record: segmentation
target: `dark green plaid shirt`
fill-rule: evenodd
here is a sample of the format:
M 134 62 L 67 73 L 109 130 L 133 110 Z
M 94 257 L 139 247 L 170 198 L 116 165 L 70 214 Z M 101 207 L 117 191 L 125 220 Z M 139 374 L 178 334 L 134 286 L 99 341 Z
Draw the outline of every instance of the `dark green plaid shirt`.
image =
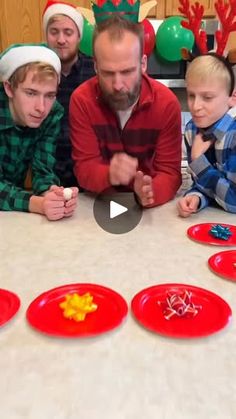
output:
M 0 84 L 0 210 L 11 211 L 9 210 L 22 211 L 28 211 L 29 204 L 29 200 L 32 195 L 39 195 L 48 190 L 51 185 L 55 184 L 59 185 L 59 179 L 54 173 L 56 141 L 60 128 L 60 121 L 63 115 L 63 107 L 57 102 L 55 102 L 49 115 L 43 122 L 39 128 L 33 128 L 16 126 L 12 118 L 9 108 L 9 102 L 1 82 Z M 32 192 L 24 191 L 24 183 L 29 166 L 32 168 Z

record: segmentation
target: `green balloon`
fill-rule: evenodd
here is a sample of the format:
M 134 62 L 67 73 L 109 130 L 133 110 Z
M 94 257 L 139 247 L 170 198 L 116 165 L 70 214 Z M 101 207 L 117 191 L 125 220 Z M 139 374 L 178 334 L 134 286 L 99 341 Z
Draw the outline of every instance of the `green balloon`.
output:
M 83 32 L 79 47 L 80 51 L 84 53 L 85 55 L 93 57 L 92 39 L 93 40 L 94 25 L 90 24 L 86 19 L 84 19 Z
M 194 43 L 194 35 L 190 30 L 186 29 L 181 25 L 181 21 L 184 20 L 182 16 L 174 16 L 166 19 L 164 21 L 159 27 L 156 34 L 156 50 L 159 55 L 163 58 L 168 61 L 177 61 L 181 60 L 181 48 L 186 48 L 191 51 Z

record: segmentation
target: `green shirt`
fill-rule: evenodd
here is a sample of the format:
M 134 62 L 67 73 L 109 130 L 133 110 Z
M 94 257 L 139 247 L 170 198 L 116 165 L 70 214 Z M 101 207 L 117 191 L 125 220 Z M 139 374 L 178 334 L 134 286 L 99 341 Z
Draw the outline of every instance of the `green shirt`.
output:
M 43 122 L 39 128 L 20 127 L 14 124 L 9 108 L 9 101 L 2 84 L 0 82 L 0 210 L 11 211 L 9 210 L 22 211 L 28 211 L 29 205 L 29 200 L 32 195 L 39 195 L 50 188 L 51 185 L 55 184 L 59 185 L 59 179 L 54 173 L 56 141 L 60 128 L 60 121 L 63 115 L 63 107 L 57 102 L 55 102 L 49 115 Z M 32 192 L 28 192 L 24 190 L 24 183 L 29 166 L 32 168 Z

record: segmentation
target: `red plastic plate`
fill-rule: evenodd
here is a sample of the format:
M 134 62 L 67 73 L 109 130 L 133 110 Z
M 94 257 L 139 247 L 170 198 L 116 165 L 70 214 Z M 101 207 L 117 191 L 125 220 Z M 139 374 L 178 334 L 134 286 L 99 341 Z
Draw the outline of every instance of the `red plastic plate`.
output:
M 236 226 L 228 224 L 218 223 L 201 223 L 203 224 L 199 224 L 191 226 L 187 231 L 187 235 L 192 239 L 199 242 L 212 245 L 225 246 L 235 246 L 236 244 Z M 229 228 L 232 233 L 228 240 L 224 240 L 222 239 L 216 238 L 209 233 L 212 227 L 217 224 L 219 224 L 225 227 L 229 227 Z
M 209 266 L 212 270 L 214 272 L 220 276 L 233 281 L 236 281 L 236 250 L 231 250 L 227 251 L 223 251 L 213 255 L 208 259 L 208 262 Z
M 4 289 L 0 289 L 0 326 L 2 326 L 6 323 L 16 314 L 20 307 L 20 300 L 18 296 L 14 293 L 10 291 Z
M 127 303 L 121 295 L 109 288 L 100 285 L 92 284 L 82 283 L 80 284 L 71 284 L 51 289 L 37 297 L 28 307 L 26 315 L 28 322 L 37 330 L 50 335 L 61 337 L 88 337 L 98 335 L 113 329 L 120 325 L 126 316 L 128 311 Z M 96 311 L 88 314 L 83 322 L 78 322 L 71 320 L 65 318 L 59 304 L 65 299 L 65 295 L 74 293 L 83 294 L 89 292 L 93 297 L 93 302 L 99 306 Z
M 212 292 L 202 288 L 185 284 L 179 284 L 171 283 L 169 284 L 162 284 L 150 287 L 141 291 L 135 295 L 131 303 L 131 309 L 136 319 L 146 328 L 152 331 L 169 337 L 178 338 L 193 338 L 207 336 L 220 330 L 228 324 L 232 315 L 231 307 L 220 297 Z M 196 316 L 190 318 L 173 316 L 170 320 L 166 320 L 163 313 L 163 308 L 157 303 L 166 301 L 167 293 L 180 293 L 186 290 L 192 292 L 192 302 L 196 305 L 201 305 L 201 308 Z

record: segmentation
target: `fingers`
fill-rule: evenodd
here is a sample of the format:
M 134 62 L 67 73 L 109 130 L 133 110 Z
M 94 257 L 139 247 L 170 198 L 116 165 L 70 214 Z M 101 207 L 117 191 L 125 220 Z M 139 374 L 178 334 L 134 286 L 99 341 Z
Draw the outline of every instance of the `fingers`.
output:
M 195 137 L 193 143 L 191 151 L 191 159 L 194 160 L 196 159 L 206 152 L 212 144 L 214 142 L 210 140 L 208 141 L 204 141 L 202 137 L 202 134 L 198 133 Z
M 44 212 L 46 216 L 49 220 L 56 220 L 60 219 L 64 217 L 64 205 L 63 201 L 55 201 L 46 199 L 44 203 Z
M 145 177 L 142 171 L 140 171 L 140 170 L 136 172 L 135 180 L 138 182 L 143 182 L 144 177 Z
M 49 220 L 56 220 L 60 219 L 64 217 L 68 217 L 72 216 L 77 206 L 78 199 L 78 195 L 79 191 L 77 187 L 71 187 L 72 193 L 72 198 L 67 201 L 64 197 L 63 192 L 64 188 L 53 185 L 47 192 L 44 196 L 43 209 L 44 207 L 44 213 Z
M 76 208 L 77 208 L 78 198 L 79 189 L 77 187 L 73 187 L 71 188 L 72 192 L 72 198 L 69 200 L 65 202 L 64 207 L 64 215 L 65 217 L 69 217 L 72 216 Z
M 79 190 L 78 187 L 71 187 L 72 193 L 72 199 L 75 198 L 73 199 L 77 199 L 79 194 Z
M 188 211 L 184 211 L 182 208 L 178 207 L 178 212 L 179 216 L 183 217 L 181 218 L 186 218 L 190 216 L 192 213 L 193 212 Z
M 146 206 L 151 205 L 154 203 L 154 195 L 152 183 L 152 179 L 149 175 L 144 175 L 143 172 L 139 171 L 136 174 L 134 184 L 134 190 L 137 195 L 142 206 Z
M 65 217 L 69 217 L 73 215 L 74 212 L 77 207 L 77 202 L 78 204 L 77 196 L 76 198 L 72 198 L 71 200 L 66 202 L 64 208 L 64 215 Z
M 136 176 L 135 174 L 135 179 L 134 186 L 137 190 L 142 188 L 144 175 L 142 171 L 137 171 Z
M 128 185 L 132 180 L 135 176 L 138 165 L 138 161 L 136 158 L 128 156 L 126 153 L 116 153 L 112 158 L 110 163 L 109 170 L 109 177 L 111 185 Z
M 45 193 L 47 194 L 51 192 L 54 192 L 58 197 L 62 197 L 63 193 L 63 189 L 64 189 L 62 186 L 52 185 L 48 191 Z
M 64 212 L 60 213 L 62 212 L 53 212 L 55 213 L 51 213 L 45 214 L 46 216 L 49 221 L 54 221 L 64 218 Z
M 52 185 L 49 190 L 45 193 L 45 195 L 51 192 L 55 192 L 54 193 L 57 197 L 54 198 L 55 200 L 59 198 L 59 199 L 63 197 L 64 199 L 63 192 L 65 188 L 62 186 Z M 74 198 L 78 196 L 79 191 L 78 187 L 70 187 L 72 188 L 67 188 L 72 190 L 72 198 Z
M 177 206 L 178 212 L 181 217 L 186 218 L 197 211 L 199 205 L 200 199 L 197 195 L 189 195 L 182 198 L 178 201 Z

